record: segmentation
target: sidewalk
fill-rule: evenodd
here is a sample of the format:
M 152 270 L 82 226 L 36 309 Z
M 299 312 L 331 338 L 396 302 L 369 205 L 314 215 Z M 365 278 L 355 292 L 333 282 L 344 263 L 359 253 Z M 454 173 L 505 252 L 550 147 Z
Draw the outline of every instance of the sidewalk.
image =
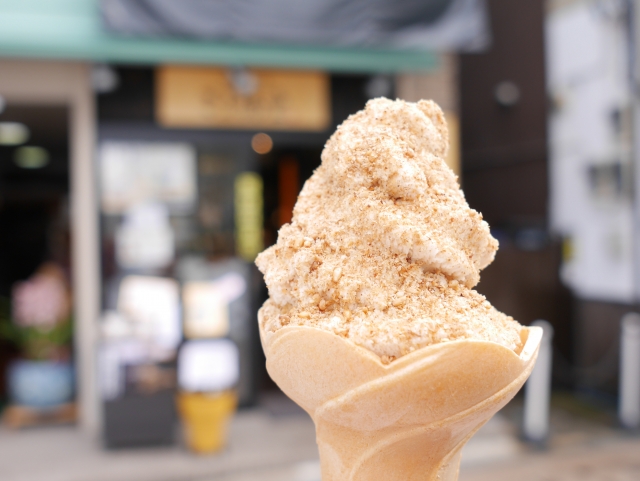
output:
M 521 417 L 521 406 L 516 402 L 508 406 L 476 435 L 465 448 L 459 481 L 640 481 L 640 435 L 626 433 L 614 427 L 616 422 L 611 413 L 598 411 L 565 396 L 555 396 L 552 403 L 551 420 L 551 435 L 549 443 L 543 450 L 518 442 L 516 423 Z M 502 449 L 502 457 L 494 456 L 491 460 L 481 454 L 481 449 L 488 453 L 498 445 L 505 442 L 509 429 L 512 435 L 510 439 L 517 447 L 513 447 L 510 456 Z M 491 433 L 488 429 L 496 419 L 501 419 L 504 424 L 502 431 Z
M 625 439 L 611 440 L 601 443 L 596 443 L 567 450 L 535 453 L 531 453 L 496 464 L 461 470 L 460 481 L 496 481 L 501 480 L 512 481 L 640 481 L 640 439 Z
M 27 429 L 19 431 L 10 431 L 0 427 L 0 480 L 5 481 L 188 481 L 209 478 L 222 479 L 235 473 L 252 472 L 296 465 L 308 461 L 315 461 L 317 457 L 314 426 L 310 419 L 304 414 L 275 417 L 264 408 L 240 412 L 233 422 L 229 447 L 218 456 L 197 456 L 191 454 L 181 447 L 148 448 L 108 451 L 102 449 L 96 440 L 90 439 L 75 427 L 56 427 Z
M 0 430 L 0 481 L 321 481 L 313 424 L 307 415 L 285 403 L 270 402 L 261 408 L 240 412 L 233 423 L 229 448 L 219 455 L 207 457 L 194 456 L 180 447 L 107 451 L 72 427 L 34 429 L 19 431 Z M 460 481 L 640 481 L 640 437 L 627 435 L 613 428 L 611 420 L 604 415 L 578 415 L 569 408 L 556 406 L 552 412 L 553 437 L 547 450 L 536 450 L 518 441 L 517 421 L 520 409 L 517 402 L 510 405 L 483 427 L 464 449 Z

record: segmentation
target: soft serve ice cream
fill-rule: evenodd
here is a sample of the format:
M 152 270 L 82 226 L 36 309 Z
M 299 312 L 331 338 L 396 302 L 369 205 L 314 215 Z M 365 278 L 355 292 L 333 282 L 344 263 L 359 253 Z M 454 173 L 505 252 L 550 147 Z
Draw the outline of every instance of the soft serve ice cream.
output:
M 315 422 L 323 481 L 456 481 L 462 448 L 478 428 L 515 395 L 533 369 L 541 336 L 541 328 L 526 328 L 493 308 L 473 287 L 479 282 L 479 272 L 493 260 L 498 245 L 480 214 L 468 207 L 454 175 L 444 162 L 449 137 L 441 110 L 432 102 L 411 103 L 378 99 L 370 101 L 364 110 L 348 118 L 325 145 L 321 165 L 304 186 L 294 210 L 293 221 L 280 229 L 278 242 L 260 255 L 256 263 L 263 273 L 271 296 L 259 311 L 260 333 L 270 375 L 282 390 L 309 413 Z
M 493 261 L 498 245 L 481 215 L 469 207 L 453 173 L 445 163 L 448 135 L 442 112 L 435 103 L 426 100 L 416 104 L 377 98 L 369 102 L 364 110 L 346 120 L 328 142 L 322 155 L 322 164 L 304 186 L 295 208 L 292 222 L 280 229 L 278 243 L 258 256 L 257 264 L 264 275 L 271 296 L 262 309 L 262 328 L 266 337 L 286 325 L 308 325 L 333 332 L 377 354 L 385 364 L 424 346 L 461 339 L 495 341 L 516 352 L 521 346 L 520 325 L 511 318 L 497 311 L 479 294 L 472 289 L 479 282 L 479 271 Z

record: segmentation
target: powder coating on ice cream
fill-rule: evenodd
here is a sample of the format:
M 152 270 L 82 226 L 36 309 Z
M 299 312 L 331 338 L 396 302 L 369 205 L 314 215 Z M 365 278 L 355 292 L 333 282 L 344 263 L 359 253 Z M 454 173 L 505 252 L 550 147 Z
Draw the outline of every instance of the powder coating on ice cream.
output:
M 462 339 L 493 341 L 517 352 L 522 348 L 521 327 L 516 321 L 494 309 L 484 297 L 472 289 L 479 282 L 479 271 L 493 261 L 498 245 L 481 215 L 469 207 L 453 173 L 444 162 L 448 144 L 448 132 L 442 111 L 431 100 L 415 103 L 377 99 L 368 102 L 365 109 L 349 117 L 328 141 L 322 154 L 322 164 L 304 186 L 295 207 L 292 221 L 280 229 L 277 243 L 262 253 L 255 262 L 264 274 L 270 296 L 261 309 L 261 331 L 267 337 L 286 325 L 305 325 L 327 330 L 377 354 L 385 364 L 427 345 Z

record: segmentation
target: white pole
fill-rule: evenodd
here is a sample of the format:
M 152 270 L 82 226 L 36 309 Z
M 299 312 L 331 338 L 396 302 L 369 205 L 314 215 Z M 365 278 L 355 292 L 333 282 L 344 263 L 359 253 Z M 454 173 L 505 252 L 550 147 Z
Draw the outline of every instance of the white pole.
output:
M 621 423 L 625 428 L 632 429 L 640 427 L 640 314 L 636 313 L 627 313 L 621 320 L 620 375 L 619 394 L 619 419 Z
M 525 385 L 525 394 L 523 428 L 524 438 L 532 442 L 543 443 L 549 436 L 549 419 L 551 384 L 552 348 L 553 328 L 549 322 L 543 320 L 539 320 L 531 324 L 543 328 L 543 335 L 536 364 L 529 379 Z
M 100 310 L 100 253 L 99 220 L 94 153 L 96 132 L 94 99 L 90 79 L 90 64 L 77 64 L 73 84 L 68 87 L 73 93 L 70 117 L 71 136 L 70 143 L 70 186 L 73 284 L 75 327 L 76 371 L 78 379 L 79 420 L 82 428 L 91 433 L 99 434 L 101 429 L 101 404 L 98 393 L 97 344 L 97 333 Z

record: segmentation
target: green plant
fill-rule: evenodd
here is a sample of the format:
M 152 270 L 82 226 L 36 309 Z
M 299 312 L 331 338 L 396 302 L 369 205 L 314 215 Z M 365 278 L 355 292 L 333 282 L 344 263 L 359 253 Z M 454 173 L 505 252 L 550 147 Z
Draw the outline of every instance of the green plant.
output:
M 73 324 L 71 318 L 57 324 L 50 328 L 46 328 L 35 326 L 19 326 L 12 322 L 10 316 L 6 315 L 6 306 L 10 305 L 7 299 L 0 299 L 0 337 L 5 339 L 13 343 L 21 350 L 24 357 L 33 360 L 51 360 L 63 358 L 69 354 L 66 351 L 71 341 L 73 332 Z
M 58 360 L 68 357 L 73 328 L 68 291 L 64 277 L 60 268 L 53 264 L 44 264 L 31 279 L 14 284 L 12 299 L 0 298 L 0 336 L 16 344 L 26 358 L 34 360 Z

